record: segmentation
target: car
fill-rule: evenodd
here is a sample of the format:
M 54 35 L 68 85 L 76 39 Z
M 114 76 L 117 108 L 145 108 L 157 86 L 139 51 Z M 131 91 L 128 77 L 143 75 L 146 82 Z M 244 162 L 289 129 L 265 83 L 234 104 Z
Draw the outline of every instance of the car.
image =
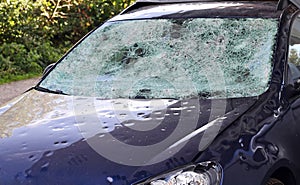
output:
M 298 0 L 263 1 L 165 0 L 139 0 L 118 15 L 109 20 L 89 33 L 73 47 L 57 62 L 46 69 L 40 82 L 20 96 L 0 107 L 0 184 L 7 185 L 190 185 L 300 185 L 300 88 L 299 54 L 300 48 L 300 4 Z

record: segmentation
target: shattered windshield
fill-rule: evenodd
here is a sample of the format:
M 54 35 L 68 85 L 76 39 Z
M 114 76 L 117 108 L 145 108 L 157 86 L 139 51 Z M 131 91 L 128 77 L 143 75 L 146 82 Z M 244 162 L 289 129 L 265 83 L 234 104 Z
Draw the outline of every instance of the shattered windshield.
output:
M 105 24 L 92 33 L 68 54 L 50 73 L 41 83 L 40 87 L 72 95 L 97 97 L 105 99 L 126 98 L 171 98 L 180 99 L 198 96 L 205 98 L 223 98 L 248 97 L 260 95 L 267 90 L 270 79 L 272 67 L 272 58 L 278 21 L 274 19 L 250 18 L 192 18 L 190 19 L 158 19 L 121 21 Z

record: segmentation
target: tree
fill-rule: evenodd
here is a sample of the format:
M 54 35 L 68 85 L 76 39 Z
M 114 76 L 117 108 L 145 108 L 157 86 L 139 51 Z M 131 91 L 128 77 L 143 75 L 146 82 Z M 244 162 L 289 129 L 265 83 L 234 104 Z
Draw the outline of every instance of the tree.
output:
M 289 60 L 288 58 L 289 62 L 290 62 L 296 65 L 297 66 L 299 66 L 300 65 L 300 61 L 299 54 L 296 49 L 291 49 L 289 52 Z
M 0 4 L 0 79 L 12 75 L 20 75 L 28 73 L 41 73 L 42 69 L 51 63 L 56 62 L 61 55 L 65 52 L 84 35 L 97 26 L 98 26 L 111 17 L 117 14 L 134 1 L 130 0 L 92 0 L 88 1 L 84 0 L 3 0 Z

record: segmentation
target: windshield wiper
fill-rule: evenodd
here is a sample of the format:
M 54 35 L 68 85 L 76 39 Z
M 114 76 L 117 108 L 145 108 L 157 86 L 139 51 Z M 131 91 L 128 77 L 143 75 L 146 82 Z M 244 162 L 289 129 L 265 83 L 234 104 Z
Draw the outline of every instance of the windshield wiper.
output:
M 38 86 L 37 86 L 35 87 L 34 88 L 34 89 L 40 91 L 50 93 L 56 94 L 69 95 L 60 90 L 54 90 L 56 91 L 52 90 Z

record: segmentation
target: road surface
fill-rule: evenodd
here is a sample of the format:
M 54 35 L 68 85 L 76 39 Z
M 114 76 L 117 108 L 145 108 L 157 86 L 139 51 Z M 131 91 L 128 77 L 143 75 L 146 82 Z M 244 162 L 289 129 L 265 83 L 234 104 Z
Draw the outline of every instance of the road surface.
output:
M 39 78 L 34 78 L 32 79 L 24 80 L 13 82 L 6 84 L 0 85 L 0 106 L 17 96 L 21 94 L 31 87 L 35 85 L 39 80 Z

